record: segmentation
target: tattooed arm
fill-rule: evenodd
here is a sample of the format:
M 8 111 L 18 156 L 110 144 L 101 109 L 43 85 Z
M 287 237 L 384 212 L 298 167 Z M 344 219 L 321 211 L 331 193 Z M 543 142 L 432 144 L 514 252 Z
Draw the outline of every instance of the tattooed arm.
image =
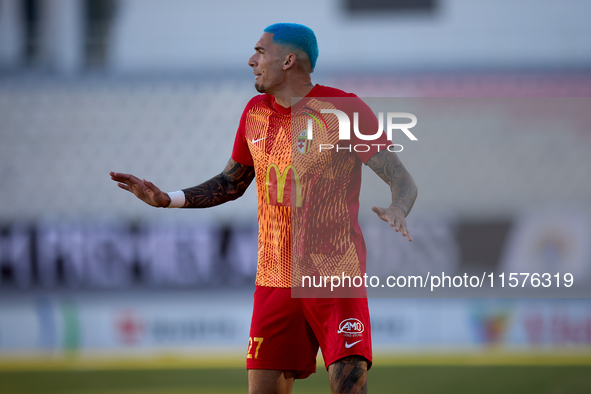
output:
M 182 208 L 204 208 L 222 204 L 228 201 L 234 200 L 242 196 L 254 178 L 255 174 L 254 167 L 242 165 L 231 158 L 223 172 L 207 181 L 197 186 L 183 190 L 185 197 L 185 204 Z M 136 177 L 130 174 L 110 172 L 111 179 L 117 182 L 119 187 L 132 193 L 147 204 L 156 207 L 167 207 L 170 203 L 170 198 L 167 193 L 163 192 L 151 182 Z
M 387 208 L 372 207 L 372 210 L 383 220 L 387 222 L 410 241 L 413 241 L 406 226 L 405 218 L 410 212 L 417 196 L 417 188 L 411 176 L 400 161 L 397 154 L 384 149 L 373 156 L 366 164 L 390 186 L 392 194 L 392 204 Z
M 184 208 L 204 208 L 222 204 L 228 201 L 234 200 L 242 196 L 254 178 L 255 174 L 254 167 L 243 165 L 230 159 L 223 172 L 200 185 L 182 190 L 185 194 L 185 203 Z

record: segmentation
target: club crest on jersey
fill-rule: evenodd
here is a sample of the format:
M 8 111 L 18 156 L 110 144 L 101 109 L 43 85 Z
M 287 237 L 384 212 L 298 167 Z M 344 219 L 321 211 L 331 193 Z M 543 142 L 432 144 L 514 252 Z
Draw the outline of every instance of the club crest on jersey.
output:
M 362 322 L 358 319 L 354 318 L 350 318 L 342 321 L 341 322 L 338 329 L 337 334 L 342 334 L 347 337 L 361 336 L 364 331 L 364 326 Z
M 304 129 L 299 135 L 296 143 L 298 150 L 301 154 L 305 154 L 309 152 L 311 149 L 313 140 L 307 138 L 308 133 L 308 129 Z

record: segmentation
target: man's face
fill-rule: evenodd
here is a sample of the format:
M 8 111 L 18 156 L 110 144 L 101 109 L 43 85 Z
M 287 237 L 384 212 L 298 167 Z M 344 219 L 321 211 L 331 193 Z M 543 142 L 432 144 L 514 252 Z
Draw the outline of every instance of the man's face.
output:
M 272 39 L 273 34 L 264 32 L 255 46 L 255 53 L 248 61 L 248 65 L 252 67 L 256 78 L 255 86 L 256 90 L 261 93 L 266 93 L 273 94 L 275 88 L 283 82 L 285 76 L 282 68 L 285 56 L 280 45 L 275 44 Z

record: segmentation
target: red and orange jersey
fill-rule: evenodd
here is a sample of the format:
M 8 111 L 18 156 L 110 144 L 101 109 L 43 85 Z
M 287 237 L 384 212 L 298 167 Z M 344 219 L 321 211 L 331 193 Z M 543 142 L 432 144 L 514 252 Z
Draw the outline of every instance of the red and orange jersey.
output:
M 378 122 L 373 113 L 357 96 L 337 89 L 316 85 L 309 94 L 291 108 L 283 108 L 275 102 L 273 96 L 266 94 L 253 97 L 243 112 L 234 145 L 232 158 L 239 163 L 255 167 L 258 203 L 259 238 L 258 245 L 258 262 L 256 283 L 260 286 L 279 287 L 299 287 L 302 275 L 362 275 L 365 271 L 365 246 L 358 222 L 359 196 L 361 181 L 361 164 L 390 143 L 384 133 L 367 151 L 357 152 L 344 145 L 362 142 L 353 135 L 351 140 L 340 141 L 338 118 L 332 114 L 322 114 L 321 109 L 338 109 L 348 113 L 361 110 L 365 126 L 375 131 L 378 127 Z M 310 124 L 313 138 L 307 138 Z M 321 150 L 321 145 L 336 148 Z

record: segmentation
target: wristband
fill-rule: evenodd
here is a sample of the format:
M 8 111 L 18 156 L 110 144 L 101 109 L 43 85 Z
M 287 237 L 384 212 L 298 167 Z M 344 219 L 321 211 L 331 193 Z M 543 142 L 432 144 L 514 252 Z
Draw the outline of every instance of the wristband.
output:
M 167 193 L 170 198 L 170 204 L 166 207 L 169 208 L 181 208 L 184 206 L 185 202 L 185 195 L 183 191 L 177 191 L 173 192 Z

